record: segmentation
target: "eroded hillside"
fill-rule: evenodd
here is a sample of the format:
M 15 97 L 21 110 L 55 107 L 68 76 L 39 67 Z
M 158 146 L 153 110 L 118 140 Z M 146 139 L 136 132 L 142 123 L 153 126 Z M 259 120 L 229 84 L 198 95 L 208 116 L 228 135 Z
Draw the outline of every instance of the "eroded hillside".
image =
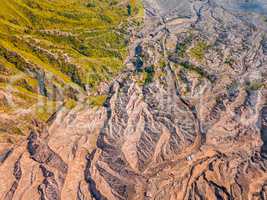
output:
M 145 15 L 143 29 L 138 31 L 132 29 L 128 53 L 123 71 L 110 83 L 104 105 L 97 108 L 89 108 L 80 103 L 70 110 L 63 109 L 56 113 L 48 123 L 36 123 L 27 140 L 15 145 L 5 144 L 0 146 L 0 199 L 41 199 L 50 200 L 54 199 L 105 200 L 147 199 L 168 200 L 232 200 L 267 200 L 267 98 L 266 82 L 267 54 L 267 26 L 265 1 L 221 1 L 210 0 L 204 1 L 144 0 Z

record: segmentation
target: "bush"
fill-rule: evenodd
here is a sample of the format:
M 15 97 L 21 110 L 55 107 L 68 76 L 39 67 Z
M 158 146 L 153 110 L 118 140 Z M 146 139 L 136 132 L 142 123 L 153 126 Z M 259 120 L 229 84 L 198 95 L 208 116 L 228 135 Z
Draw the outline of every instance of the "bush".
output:
M 206 51 L 208 48 L 209 47 L 206 42 L 202 41 L 199 41 L 194 47 L 190 49 L 190 53 L 191 57 L 192 57 L 197 60 L 200 61 L 202 61 L 206 52 Z

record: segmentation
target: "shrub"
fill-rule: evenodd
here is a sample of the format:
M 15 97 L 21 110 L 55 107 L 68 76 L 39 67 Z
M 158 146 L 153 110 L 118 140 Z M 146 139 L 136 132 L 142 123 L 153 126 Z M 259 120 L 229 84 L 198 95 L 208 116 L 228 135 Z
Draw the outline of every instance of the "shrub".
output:
M 189 54 L 190 52 L 190 56 L 199 61 L 202 61 L 206 52 L 206 51 L 208 48 L 209 47 L 207 43 L 203 41 L 199 41 L 192 49 L 191 47 Z

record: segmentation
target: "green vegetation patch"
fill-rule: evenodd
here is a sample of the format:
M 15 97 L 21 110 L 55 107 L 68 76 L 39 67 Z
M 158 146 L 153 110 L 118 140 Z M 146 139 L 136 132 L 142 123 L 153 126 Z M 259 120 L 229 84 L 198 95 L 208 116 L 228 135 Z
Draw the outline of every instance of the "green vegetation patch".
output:
M 249 91 L 255 91 L 259 90 L 264 87 L 266 87 L 264 82 L 257 80 L 249 82 L 246 84 L 246 90 Z
M 30 120 L 34 117 L 41 121 L 46 121 L 53 112 L 64 102 L 66 107 L 70 109 L 74 107 L 79 96 L 85 96 L 88 90 L 94 94 L 102 81 L 108 82 L 123 69 L 123 64 L 127 54 L 127 47 L 129 39 L 129 35 L 127 31 L 129 26 L 136 25 L 136 21 L 140 20 L 143 16 L 143 10 L 141 0 L 127 0 L 125 1 L 111 0 L 7 0 L 1 1 L 0 18 L 0 79 L 1 89 L 6 96 L 4 99 L 11 93 L 14 105 L 4 105 L 0 107 L 0 112 L 6 112 L 14 117 L 18 127 L 24 124 L 29 124 Z M 105 100 L 105 96 L 93 96 L 90 101 L 90 105 L 101 106 Z M 15 118 L 14 112 L 21 109 L 26 114 L 22 117 Z M 39 107 L 40 99 L 48 102 Z M 132 9 L 129 15 L 129 5 Z
M 155 72 L 154 66 L 149 66 L 145 67 L 146 68 L 139 70 L 141 71 L 137 71 L 137 75 L 139 76 L 137 83 L 142 86 L 147 85 L 152 82 L 154 78 Z
M 204 56 L 209 47 L 209 46 L 206 42 L 202 41 L 200 41 L 196 43 L 194 47 L 189 50 L 189 54 L 190 56 L 198 61 L 202 61 L 204 58 Z
M 97 96 L 93 96 L 89 97 L 88 102 L 92 107 L 99 107 L 103 106 L 106 101 L 107 97 L 106 95 L 101 95 Z
M 188 70 L 192 71 L 196 73 L 201 77 L 203 77 L 207 79 L 212 82 L 216 80 L 216 77 L 212 75 L 211 75 L 206 71 L 200 67 L 194 65 L 186 61 L 187 62 L 181 62 L 180 65 L 181 66 L 185 69 Z

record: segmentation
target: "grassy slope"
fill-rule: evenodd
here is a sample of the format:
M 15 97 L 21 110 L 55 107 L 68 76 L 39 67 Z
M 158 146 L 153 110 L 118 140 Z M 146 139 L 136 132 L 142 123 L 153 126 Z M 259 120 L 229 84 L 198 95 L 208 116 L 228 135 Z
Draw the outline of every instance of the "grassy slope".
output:
M 8 136 L 8 140 L 12 140 L 11 135 L 24 133 L 28 129 L 30 122 L 33 118 L 45 121 L 63 101 L 69 101 L 71 105 L 80 98 L 86 96 L 87 92 L 96 91 L 100 82 L 109 80 L 120 71 L 123 65 L 123 61 L 127 53 L 127 26 L 129 22 L 142 15 L 140 1 L 134 0 L 124 1 L 106 0 L 4 0 L 1 2 L 0 17 L 0 119 L 0 140 Z M 131 5 L 131 17 L 128 11 L 127 4 Z

